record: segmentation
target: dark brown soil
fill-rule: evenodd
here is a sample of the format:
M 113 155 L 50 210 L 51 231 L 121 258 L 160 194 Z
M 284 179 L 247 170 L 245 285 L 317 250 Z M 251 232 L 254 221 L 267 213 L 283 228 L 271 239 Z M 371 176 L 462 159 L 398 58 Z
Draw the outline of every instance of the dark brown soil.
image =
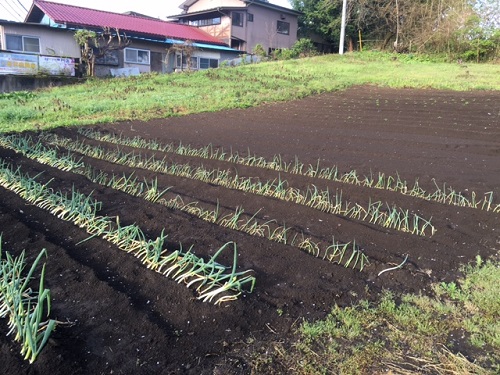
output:
M 8 326 L 0 320 L 0 354 L 1 374 L 250 374 L 253 359 L 260 355 L 263 361 L 275 341 L 289 345 L 300 322 L 324 317 L 334 304 L 347 305 L 363 299 L 375 300 L 383 288 L 399 293 L 430 292 L 430 283 L 455 280 L 461 265 L 474 259 L 477 254 L 488 258 L 500 248 L 500 214 L 421 200 L 385 190 L 371 189 L 232 164 L 166 154 L 167 159 L 235 170 L 242 176 L 286 179 L 291 186 L 304 187 L 310 185 L 342 191 L 345 198 L 360 203 L 379 200 L 408 209 L 432 221 L 438 232 L 433 236 L 418 236 L 316 211 L 309 208 L 172 176 L 157 175 L 160 187 L 173 186 L 169 194 L 179 194 L 187 201 L 197 201 L 214 208 L 218 199 L 224 213 L 241 205 L 247 214 L 264 220 L 273 219 L 321 242 L 356 240 L 370 260 L 370 265 L 360 272 L 321 260 L 296 248 L 216 226 L 189 215 L 90 183 L 84 177 L 38 164 L 8 150 L 0 149 L 0 156 L 32 175 L 44 171 L 41 180 L 53 178 L 52 188 L 68 190 L 73 186 L 103 202 L 101 215 L 119 215 L 122 223 L 136 223 L 152 238 L 166 228 L 170 249 L 192 246 L 196 254 L 206 258 L 229 240 L 238 244 L 240 269 L 253 269 L 257 280 L 255 291 L 221 306 L 200 302 L 193 290 L 145 268 L 136 258 L 97 238 L 77 244 L 89 236 L 83 231 L 23 201 L 14 194 L 0 187 L 0 224 L 4 249 L 17 254 L 25 248 L 32 260 L 43 247 L 48 250 L 46 282 L 52 293 L 51 317 L 74 324 L 59 326 L 37 361 L 32 366 L 20 358 L 19 345 L 6 335 Z M 319 158 L 323 166 L 337 165 L 341 171 L 357 170 L 359 174 L 382 173 L 399 176 L 411 184 L 416 178 L 426 190 L 434 189 L 433 179 L 465 194 L 494 192 L 495 204 L 500 203 L 500 92 L 461 93 L 429 90 L 393 90 L 366 86 L 290 102 L 264 105 L 256 108 L 140 122 L 99 125 L 98 130 L 201 147 L 210 144 L 242 153 L 249 151 L 267 158 L 279 153 L 285 161 L 293 161 L 296 155 L 302 162 L 315 164 Z M 84 157 L 83 161 L 109 173 L 131 173 L 132 169 Z M 407 253 L 410 261 L 401 269 L 376 276 L 380 270 L 400 263 Z M 55 134 L 82 139 L 74 129 L 56 129 Z M 153 173 L 137 169 L 138 178 L 152 179 Z M 276 373 L 290 373 L 276 361 L 273 365 Z M 103 147 L 117 148 L 102 142 Z

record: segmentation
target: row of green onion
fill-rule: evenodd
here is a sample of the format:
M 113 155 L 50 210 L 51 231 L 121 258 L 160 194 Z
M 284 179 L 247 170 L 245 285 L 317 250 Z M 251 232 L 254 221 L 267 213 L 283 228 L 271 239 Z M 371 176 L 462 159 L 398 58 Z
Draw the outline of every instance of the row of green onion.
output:
M 237 152 L 232 150 L 226 151 L 221 148 L 215 148 L 211 145 L 198 148 L 180 143 L 176 146 L 174 143 L 162 144 L 156 140 L 149 140 L 137 136 L 132 138 L 114 134 L 101 132 L 88 128 L 79 128 L 79 133 L 86 137 L 101 141 L 127 146 L 177 154 L 206 159 L 225 161 L 236 164 L 268 169 L 311 177 L 315 177 L 332 181 L 379 189 L 383 189 L 396 192 L 425 200 L 434 201 L 445 204 L 480 209 L 497 213 L 500 212 L 500 204 L 493 204 L 493 192 L 486 192 L 482 198 L 478 198 L 478 194 L 472 190 L 468 199 L 463 193 L 445 185 L 439 187 L 434 178 L 432 181 L 436 189 L 431 192 L 424 191 L 417 178 L 411 186 L 406 180 L 402 180 L 397 172 L 395 177 L 379 172 L 376 177 L 372 174 L 361 176 L 354 170 L 341 173 L 336 165 L 329 167 L 321 167 L 319 159 L 316 165 L 306 165 L 295 158 L 294 162 L 285 162 L 280 155 L 276 155 L 269 160 L 253 154 L 248 150 L 247 155 L 241 155 Z
M 164 248 L 164 241 L 166 237 L 163 233 L 154 240 L 148 239 L 137 225 L 122 226 L 118 216 L 114 220 L 109 217 L 97 215 L 102 203 L 96 201 L 91 197 L 77 191 L 73 188 L 70 194 L 52 190 L 48 185 L 39 183 L 27 175 L 23 175 L 19 168 L 15 169 L 3 160 L 0 163 L 0 186 L 12 191 L 30 203 L 46 210 L 60 219 L 72 222 L 93 236 L 100 236 L 123 250 L 136 256 L 149 268 L 161 273 L 172 277 L 179 282 L 184 281 L 190 286 L 195 284 L 199 299 L 206 301 L 213 301 L 216 296 L 215 304 L 235 299 L 245 291 L 252 292 L 255 284 L 255 279 L 251 270 L 243 271 L 237 271 L 237 250 L 236 245 L 231 242 L 223 246 L 211 257 L 207 260 L 197 256 L 190 249 L 186 251 L 180 250 L 171 252 Z M 227 249 L 233 244 L 233 265 L 228 273 L 228 268 L 217 262 L 223 250 Z

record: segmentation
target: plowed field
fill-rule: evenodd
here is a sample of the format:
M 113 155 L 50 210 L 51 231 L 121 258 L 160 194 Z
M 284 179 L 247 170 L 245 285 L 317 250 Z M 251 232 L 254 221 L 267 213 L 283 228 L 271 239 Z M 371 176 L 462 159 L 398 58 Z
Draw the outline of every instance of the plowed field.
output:
M 52 318 L 72 324 L 59 325 L 34 365 L 23 361 L 4 321 L 0 321 L 1 374 L 244 374 L 250 372 L 252 355 L 264 355 L 273 342 L 292 342 L 295 328 L 303 321 L 323 318 L 335 303 L 344 306 L 363 299 L 374 300 L 384 288 L 399 293 L 430 293 L 430 283 L 455 280 L 460 266 L 480 255 L 486 258 L 500 249 L 500 94 L 496 92 L 453 92 L 429 90 L 393 90 L 366 86 L 290 102 L 265 105 L 255 108 L 142 122 L 104 124 L 79 131 L 75 128 L 63 128 L 44 133 L 20 134 L 64 155 L 72 154 L 88 167 L 111 176 L 135 176 L 137 183 L 156 181 L 160 191 L 169 188 L 156 203 L 88 180 L 81 166 L 70 172 L 51 167 L 8 148 L 0 147 L 0 158 L 41 182 L 47 182 L 54 191 L 70 192 L 74 189 L 103 203 L 98 215 L 117 218 L 122 225 L 137 224 L 150 240 L 167 233 L 165 246 L 170 252 L 181 247 L 206 260 L 227 242 L 237 243 L 237 270 L 250 270 L 256 281 L 252 293 L 246 288 L 235 301 L 201 302 L 195 288 L 147 268 L 140 260 L 107 241 L 53 215 L 0 186 L 0 231 L 3 235 L 3 249 L 18 255 L 24 248 L 32 260 L 42 248 L 47 248 L 45 283 L 52 293 Z M 216 181 L 159 172 L 108 161 L 71 149 L 79 144 L 102 148 L 105 155 L 120 150 L 129 155 L 181 164 L 224 172 L 231 178 L 239 177 L 240 186 L 229 188 Z M 244 178 L 249 184 L 270 181 L 279 189 L 293 188 L 311 198 L 314 191 L 334 202 L 341 197 L 341 210 L 332 213 L 313 203 L 304 204 L 244 188 Z M 389 214 L 393 208 L 404 217 L 394 226 L 386 215 L 376 222 L 367 208 L 380 201 L 379 215 Z M 215 160 L 185 151 L 210 146 L 210 151 L 225 149 L 226 156 Z M 151 150 L 151 143 L 124 145 L 118 143 L 135 138 L 173 145 L 173 149 Z M 190 207 L 219 212 L 215 223 L 199 218 Z M 325 251 L 333 243 L 350 243 L 343 257 Z M 232 223 L 238 230 L 220 224 L 237 210 L 245 210 Z M 232 267 L 233 251 L 224 252 L 216 261 Z M 258 162 L 273 160 L 279 154 L 282 170 Z M 161 203 L 176 199 L 185 206 L 175 208 Z M 402 262 L 408 258 L 400 269 L 379 273 Z M 276 373 L 287 373 L 286 369 L 276 368 Z

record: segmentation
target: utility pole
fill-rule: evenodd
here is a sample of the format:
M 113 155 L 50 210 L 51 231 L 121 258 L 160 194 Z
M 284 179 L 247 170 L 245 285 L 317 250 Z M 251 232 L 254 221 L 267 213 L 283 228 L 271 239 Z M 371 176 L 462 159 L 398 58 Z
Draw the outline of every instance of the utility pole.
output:
M 346 22 L 347 4 L 347 0 L 343 0 L 342 16 L 341 29 L 340 38 L 339 49 L 339 53 L 341 56 L 344 52 L 344 48 L 345 30 Z

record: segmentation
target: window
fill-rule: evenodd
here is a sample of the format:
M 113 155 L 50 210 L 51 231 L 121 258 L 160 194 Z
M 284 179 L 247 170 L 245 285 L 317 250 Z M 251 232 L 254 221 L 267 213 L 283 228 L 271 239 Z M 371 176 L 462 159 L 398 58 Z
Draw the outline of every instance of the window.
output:
M 40 43 L 38 38 L 32 37 L 23 37 L 24 49 L 24 51 L 29 52 L 39 53 L 40 51 Z
M 231 48 L 238 50 L 242 50 L 243 42 L 239 40 L 235 39 L 231 39 L 231 43 L 230 44 Z
M 221 19 L 220 17 L 216 17 L 214 18 L 207 19 L 191 20 L 187 22 L 190 26 L 206 26 L 217 25 L 221 24 Z
M 244 17 L 243 13 L 237 12 L 232 12 L 232 25 L 234 26 L 238 26 L 242 27 L 243 25 L 243 17 Z
M 190 69 L 193 70 L 201 69 L 218 68 L 219 64 L 219 60 L 215 59 L 196 57 L 191 57 L 191 64 Z M 175 66 L 177 69 L 188 70 L 187 61 L 187 57 L 182 55 L 180 53 L 176 55 L 176 61 Z
M 22 36 L 12 35 L 6 35 L 6 45 L 8 50 L 23 51 L 24 51 L 22 40 Z
M 198 69 L 198 58 L 196 57 L 191 57 L 191 69 Z
M 200 69 L 208 69 L 210 67 L 209 64 L 209 59 L 205 58 L 200 58 Z
M 205 26 L 216 25 L 221 24 L 221 19 L 220 17 L 216 17 L 216 18 L 207 19 L 203 19 L 198 21 L 194 21 L 198 23 L 197 26 Z
M 200 69 L 218 68 L 219 62 L 219 60 L 218 59 L 200 58 Z
M 187 60 L 187 56 L 179 54 L 176 54 L 176 60 L 175 67 L 178 69 L 186 70 L 188 69 Z M 189 69 L 193 70 L 197 70 L 198 68 L 198 57 L 191 57 L 190 60 L 190 65 Z
M 290 24 L 287 22 L 279 21 L 278 19 L 277 24 L 277 33 L 288 35 L 289 35 L 290 29 Z
M 35 53 L 40 53 L 40 42 L 38 37 L 33 37 L 18 35 L 6 35 L 6 50 L 10 50 Z
M 250 13 L 248 13 L 247 18 L 248 22 L 253 22 L 254 20 L 254 15 Z
M 115 66 L 119 66 L 119 54 L 117 50 L 112 50 L 114 51 L 106 51 L 104 56 L 97 58 L 96 59 L 96 64 L 103 65 Z
M 146 50 L 142 50 L 130 48 L 126 48 L 125 51 L 125 62 L 129 63 L 133 63 L 149 65 L 150 61 L 150 51 Z

